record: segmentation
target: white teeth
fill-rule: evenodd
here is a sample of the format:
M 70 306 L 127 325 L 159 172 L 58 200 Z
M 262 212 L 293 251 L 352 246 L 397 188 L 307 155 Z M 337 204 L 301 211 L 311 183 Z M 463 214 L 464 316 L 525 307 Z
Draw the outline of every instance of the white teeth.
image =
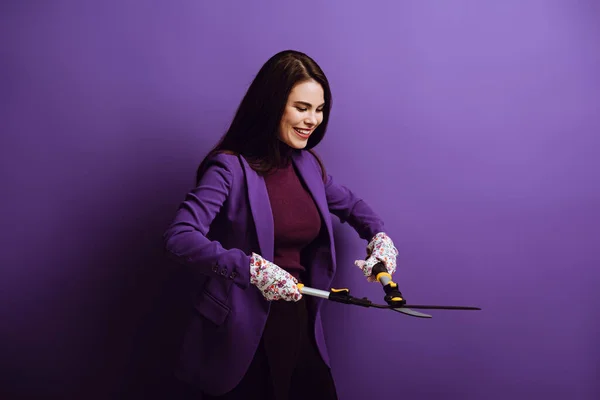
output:
M 294 129 L 303 134 L 307 134 L 310 133 L 310 130 L 306 130 L 298 128 L 294 128 Z

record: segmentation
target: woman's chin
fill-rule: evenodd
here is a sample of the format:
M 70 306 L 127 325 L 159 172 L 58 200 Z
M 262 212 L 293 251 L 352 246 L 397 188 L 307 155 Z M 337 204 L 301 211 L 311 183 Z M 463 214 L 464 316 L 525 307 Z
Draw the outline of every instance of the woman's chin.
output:
M 308 141 L 307 139 L 305 140 L 297 138 L 293 138 L 293 139 L 288 137 L 284 140 L 282 140 L 286 145 L 294 149 L 300 150 L 305 148 L 307 145 Z

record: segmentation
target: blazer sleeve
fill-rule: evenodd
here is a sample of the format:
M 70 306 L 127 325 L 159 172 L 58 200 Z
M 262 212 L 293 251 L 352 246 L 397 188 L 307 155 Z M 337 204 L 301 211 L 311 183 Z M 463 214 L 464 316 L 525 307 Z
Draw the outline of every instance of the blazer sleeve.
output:
M 335 182 L 331 175 L 327 174 L 324 184 L 328 207 L 331 213 L 339 218 L 342 223 L 348 223 L 358 234 L 363 239 L 369 241 L 378 233 L 384 231 L 384 224 L 382 220 L 363 199 L 360 198 L 346 187 Z
M 345 186 L 335 182 L 331 175 L 326 174 L 324 181 L 324 187 L 329 210 L 334 215 L 338 217 L 342 223 L 348 223 L 358 234 L 363 239 L 369 241 L 378 233 L 384 231 L 384 224 L 382 220 L 365 201 L 358 196 Z M 320 174 L 323 175 L 323 171 L 319 162 L 315 154 L 311 154 L 313 160 Z
M 165 247 L 167 254 L 183 265 L 191 267 L 196 271 L 207 276 L 218 276 L 224 279 L 231 279 L 242 288 L 247 288 L 250 283 L 250 256 L 239 249 L 224 249 L 219 242 L 210 240 L 206 236 L 213 221 L 228 197 L 232 186 L 234 176 L 230 164 L 230 157 L 220 154 L 212 158 L 209 162 L 206 170 L 197 186 L 188 193 L 176 212 L 174 219 L 163 236 Z M 224 276 L 219 273 L 224 270 L 228 273 Z

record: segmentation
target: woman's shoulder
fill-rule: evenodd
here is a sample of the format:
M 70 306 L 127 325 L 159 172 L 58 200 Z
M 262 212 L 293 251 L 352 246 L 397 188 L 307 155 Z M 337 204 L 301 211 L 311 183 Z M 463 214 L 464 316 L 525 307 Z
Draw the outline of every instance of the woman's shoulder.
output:
M 217 174 L 222 176 L 226 176 L 229 181 L 236 176 L 243 174 L 242 168 L 237 154 L 229 151 L 216 151 L 208 154 L 198 168 L 196 176 L 196 180 L 198 183 L 203 175 L 208 174 Z
M 234 168 L 240 165 L 239 156 L 238 154 L 228 150 L 222 150 L 209 155 L 206 160 L 210 164 L 219 164 L 223 166 L 228 169 Z

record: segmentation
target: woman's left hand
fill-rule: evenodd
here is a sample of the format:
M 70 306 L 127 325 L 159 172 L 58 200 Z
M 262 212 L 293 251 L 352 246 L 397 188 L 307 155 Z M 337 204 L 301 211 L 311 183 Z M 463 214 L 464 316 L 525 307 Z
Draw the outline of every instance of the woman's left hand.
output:
M 384 264 L 389 274 L 393 274 L 396 269 L 396 259 L 398 252 L 392 241 L 386 233 L 380 232 L 374 236 L 367 246 L 367 253 L 368 257 L 364 260 L 356 260 L 355 263 L 363 272 L 369 282 L 376 282 L 376 277 L 372 275 L 372 270 L 373 266 L 380 262 Z

